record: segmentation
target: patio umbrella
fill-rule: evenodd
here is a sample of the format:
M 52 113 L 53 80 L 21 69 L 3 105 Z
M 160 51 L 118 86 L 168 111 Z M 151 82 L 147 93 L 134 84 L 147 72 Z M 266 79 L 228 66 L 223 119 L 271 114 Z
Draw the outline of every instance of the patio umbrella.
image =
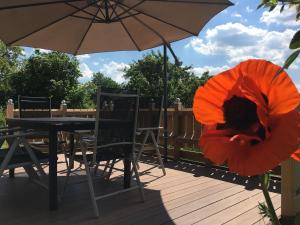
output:
M 167 69 L 166 56 L 168 44 L 171 42 L 183 39 L 198 34 L 203 27 L 212 17 L 232 4 L 230 1 L 226 0 L 25 0 L 0 0 L 0 39 L 5 43 L 9 45 L 17 45 L 47 49 L 59 51 L 76 55 L 81 54 L 110 51 L 131 50 L 143 50 L 155 47 L 164 44 L 164 106 L 165 110 L 164 117 L 164 137 L 165 155 L 167 147 L 167 138 L 168 134 L 167 129 Z

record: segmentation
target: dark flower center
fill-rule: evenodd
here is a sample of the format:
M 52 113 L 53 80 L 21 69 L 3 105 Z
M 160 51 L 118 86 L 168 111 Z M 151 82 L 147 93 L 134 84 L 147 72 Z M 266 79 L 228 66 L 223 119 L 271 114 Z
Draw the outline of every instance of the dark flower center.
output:
M 232 98 L 224 102 L 223 107 L 225 122 L 225 126 L 232 129 L 239 131 L 245 131 L 249 129 L 250 129 L 253 124 L 259 123 L 259 120 L 257 114 L 257 107 L 255 103 L 246 98 L 235 96 L 232 97 Z

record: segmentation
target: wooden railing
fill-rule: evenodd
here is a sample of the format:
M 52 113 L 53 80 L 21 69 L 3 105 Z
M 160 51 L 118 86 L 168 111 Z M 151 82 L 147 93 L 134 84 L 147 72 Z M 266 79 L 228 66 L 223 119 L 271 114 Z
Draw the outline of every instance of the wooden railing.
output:
M 197 123 L 193 115 L 191 108 L 183 108 L 181 102 L 177 101 L 174 106 L 174 108 L 168 108 L 168 124 L 169 142 L 168 155 L 176 160 L 178 160 L 182 158 L 193 161 L 204 161 L 203 156 L 198 146 L 198 139 L 200 135 L 201 131 L 201 125 Z M 63 116 L 72 117 L 95 117 L 95 109 L 68 109 L 64 101 L 63 101 L 59 109 L 52 109 L 52 116 L 55 117 Z M 7 104 L 6 114 L 6 118 L 19 117 L 19 110 L 14 108 L 14 103 L 10 100 Z M 161 131 L 160 138 L 160 144 L 163 140 L 162 133 Z M 164 124 L 162 120 L 161 125 Z
M 169 140 L 168 155 L 177 160 L 183 159 L 196 162 L 202 162 L 207 163 L 208 161 L 204 159 L 203 155 L 198 147 L 198 140 L 201 133 L 202 127 L 194 118 L 191 108 L 183 108 L 179 100 L 174 107 L 168 109 L 168 124 Z M 280 165 L 272 171 L 278 175 L 282 175 L 281 192 L 282 201 L 281 205 L 282 211 L 281 213 L 282 217 L 291 217 L 293 218 L 300 213 L 300 172 L 300 164 L 290 159 L 283 163 L 282 164 L 282 170 Z M 93 117 L 95 117 L 95 109 L 68 109 L 66 104 L 63 103 L 59 109 L 52 109 L 52 116 Z M 6 116 L 9 117 L 18 117 L 18 110 L 14 108 L 14 103 L 10 100 L 7 105 Z M 163 140 L 161 136 L 161 140 L 161 144 Z
M 202 128 L 201 124 L 196 121 L 191 108 L 184 108 L 179 100 L 175 103 L 173 108 L 168 108 L 168 132 L 169 136 L 168 143 L 168 156 L 176 160 L 186 160 L 201 163 L 211 163 L 206 159 L 205 159 L 198 145 L 199 136 L 201 135 Z M 57 117 L 61 116 L 74 117 L 95 117 L 95 109 L 68 109 L 64 101 L 63 101 L 59 109 L 52 109 L 52 116 Z M 9 117 L 18 117 L 19 113 L 18 109 L 15 109 L 12 101 L 9 101 L 7 105 L 6 116 Z M 280 175 L 280 167 L 276 167 L 274 171 L 275 174 Z M 163 131 L 160 134 L 160 143 L 163 144 Z M 146 111 L 143 117 L 147 115 Z M 161 126 L 163 125 L 163 121 L 161 121 Z

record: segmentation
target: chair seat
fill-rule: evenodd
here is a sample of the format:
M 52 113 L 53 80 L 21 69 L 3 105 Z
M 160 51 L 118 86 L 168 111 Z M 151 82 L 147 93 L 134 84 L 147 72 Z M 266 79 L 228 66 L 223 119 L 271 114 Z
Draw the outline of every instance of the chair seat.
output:
M 98 162 L 102 161 L 106 161 L 116 159 L 124 159 L 125 156 L 124 151 L 123 149 L 116 149 L 118 150 L 110 151 L 102 151 L 101 154 L 97 154 L 96 157 L 96 161 Z M 81 154 L 76 154 L 74 158 L 74 160 L 79 162 L 83 162 L 83 155 Z M 92 162 L 93 158 L 93 154 L 91 153 L 87 153 L 86 156 L 87 156 L 87 160 L 88 162 Z
M 17 164 L 22 164 L 26 163 L 30 164 L 34 164 L 31 159 L 24 147 L 18 147 L 8 164 L 9 166 Z M 48 161 L 48 155 L 40 152 L 40 151 L 33 150 L 35 154 L 36 157 L 38 158 L 39 162 L 43 162 Z M 2 149 L 0 149 L 0 166 L 8 152 L 8 149 L 6 148 Z

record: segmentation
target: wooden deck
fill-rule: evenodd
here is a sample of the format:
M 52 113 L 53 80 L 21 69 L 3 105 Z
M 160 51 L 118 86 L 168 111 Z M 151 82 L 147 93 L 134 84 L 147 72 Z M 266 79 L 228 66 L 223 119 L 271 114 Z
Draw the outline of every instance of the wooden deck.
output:
M 12 179 L 8 178 L 0 179 L 0 225 L 6 225 L 114 225 L 133 225 L 180 224 L 184 225 L 195 224 L 203 224 L 216 225 L 220 224 L 233 225 L 268 224 L 267 219 L 263 220 L 257 208 L 258 202 L 263 202 L 264 200 L 261 190 L 257 189 L 257 181 L 245 179 L 224 171 L 186 163 L 168 163 L 166 176 L 162 176 L 162 170 L 152 167 L 150 160 L 145 159 L 140 165 L 141 179 L 145 186 L 145 203 L 140 202 L 138 191 L 128 192 L 124 194 L 107 198 L 98 202 L 101 216 L 97 220 L 94 217 L 86 183 L 70 185 L 58 211 L 52 212 L 48 211 L 47 191 L 29 181 L 28 177 L 21 171 L 17 171 L 16 178 Z M 110 182 L 99 180 L 95 181 L 98 192 L 105 192 L 122 187 L 120 172 L 115 171 Z M 274 181 L 270 187 L 273 191 L 271 195 L 276 209 L 280 214 L 280 182 Z M 77 182 L 85 177 L 80 175 L 74 176 L 70 179 Z M 60 173 L 59 184 L 63 182 L 65 173 Z

